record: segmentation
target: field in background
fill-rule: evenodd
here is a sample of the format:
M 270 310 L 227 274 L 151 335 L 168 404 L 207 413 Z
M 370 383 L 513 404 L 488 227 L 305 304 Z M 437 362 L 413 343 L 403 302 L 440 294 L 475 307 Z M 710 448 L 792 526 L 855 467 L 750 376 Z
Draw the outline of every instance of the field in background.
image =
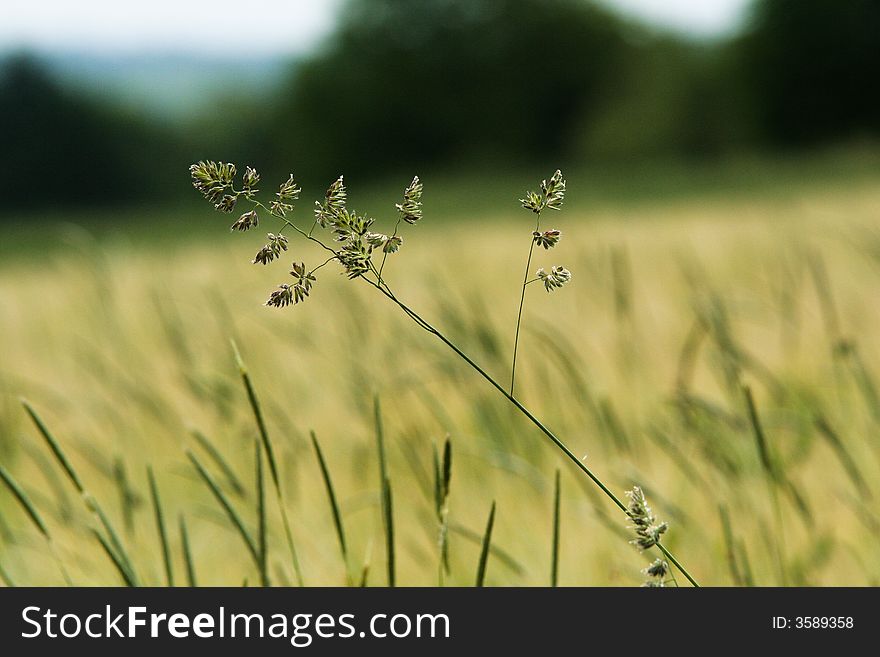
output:
M 144 468 L 152 463 L 162 493 L 179 581 L 184 580 L 177 517 L 186 517 L 199 584 L 235 584 L 258 581 L 245 548 L 183 453 L 190 446 L 228 484 L 191 432 L 198 431 L 216 444 L 244 489 L 225 488 L 247 524 L 254 525 L 253 444 L 256 429 L 228 342 L 234 336 L 250 371 L 276 447 L 306 584 L 341 584 L 346 581 L 323 481 L 308 435 L 313 428 L 321 441 L 345 522 L 352 573 L 371 560 L 370 584 L 386 583 L 372 397 L 381 399 L 394 500 L 399 584 L 435 584 L 437 559 L 431 444 L 450 437 L 454 452 L 450 505 L 450 584 L 473 584 L 481 535 L 493 499 L 498 506 L 487 584 L 536 585 L 549 583 L 554 471 L 562 466 L 561 585 L 638 585 L 646 559 L 627 544 L 626 519 L 485 384 L 375 291 L 324 268 L 307 303 L 281 311 L 260 306 L 294 258 L 318 265 L 320 253 L 292 239 L 290 257 L 266 268 L 249 264 L 262 234 L 229 235 L 224 218 L 203 207 L 194 216 L 199 227 L 213 220 L 215 232 L 168 234 L 158 242 L 148 238 L 149 214 L 134 238 L 96 241 L 83 229 L 52 232 L 63 248 L 35 251 L 0 262 L 0 454 L 51 526 L 59 554 L 77 584 L 117 584 L 118 576 L 88 529 L 91 521 L 17 401 L 23 395 L 37 408 L 117 527 L 143 581 L 159 585 L 164 576 Z M 577 202 L 580 177 L 568 174 L 572 207 L 546 220 L 565 234 L 556 250 L 538 253 L 534 268 L 562 263 L 574 273 L 570 286 L 549 296 L 534 285 L 529 290 L 518 378 L 518 396 L 619 493 L 642 484 L 657 514 L 672 525 L 664 541 L 702 583 L 860 585 L 880 583 L 877 548 L 880 402 L 874 379 L 880 372 L 880 180 L 874 177 L 788 185 L 754 194 L 712 194 L 631 204 Z M 531 228 L 529 216 L 509 203 L 494 205 L 489 223 L 475 219 L 483 213 L 442 204 L 443 217 L 431 211 L 432 180 L 426 177 L 425 221 L 406 233 L 403 251 L 389 259 L 386 275 L 398 294 L 501 379 L 506 381 L 521 276 Z M 6 492 L 0 496 L 0 564 L 16 584 L 57 584 L 64 581 L 44 542 Z M 739 382 L 751 385 L 780 480 L 767 485 Z M 293 581 L 277 509 L 270 504 L 270 563 L 275 583 Z M 509 183 L 508 200 L 522 190 Z

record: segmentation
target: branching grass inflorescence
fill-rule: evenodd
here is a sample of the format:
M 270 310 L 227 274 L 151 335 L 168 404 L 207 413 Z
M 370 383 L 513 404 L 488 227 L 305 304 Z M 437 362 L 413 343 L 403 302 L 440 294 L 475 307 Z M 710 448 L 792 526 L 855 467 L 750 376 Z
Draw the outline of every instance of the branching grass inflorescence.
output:
M 645 548 L 656 545 L 671 563 L 677 567 L 695 587 L 698 583 L 660 542 L 660 536 L 666 529 L 665 524 L 655 524 L 646 504 L 630 509 L 552 432 L 514 396 L 517 348 L 526 287 L 539 280 L 549 292 L 564 286 L 571 278 L 571 273 L 561 265 L 553 266 L 549 272 L 542 268 L 530 280 L 531 260 L 536 244 L 548 251 L 559 243 L 561 232 L 555 229 L 542 230 L 540 226 L 541 213 L 546 209 L 559 210 L 564 202 L 566 182 L 558 169 L 550 179 L 541 183 L 539 192 L 529 192 L 521 202 L 522 206 L 536 215 L 536 224 L 532 233 L 517 322 L 510 387 L 506 389 L 445 335 L 398 298 L 383 274 L 386 257 L 400 250 L 402 239 L 398 234 L 401 223 L 414 226 L 422 217 L 422 183 L 416 176 L 404 191 L 402 202 L 397 204 L 398 218 L 391 235 L 372 230 L 375 220 L 347 207 L 348 197 L 342 175 L 330 184 L 322 200 L 315 203 L 313 225 L 307 230 L 295 223 L 287 216 L 293 209 L 286 206 L 301 192 L 292 175 L 280 188 L 276 200 L 268 207 L 256 198 L 252 185 L 239 190 L 234 187 L 235 166 L 201 161 L 190 168 L 194 187 L 220 211 L 242 199 L 283 223 L 254 261 L 268 264 L 286 250 L 288 243 L 282 232 L 288 228 L 330 255 L 322 264 L 308 271 L 302 262 L 293 266 L 291 273 L 295 280 L 293 285 L 283 284 L 273 291 L 267 304 L 276 307 L 294 305 L 308 297 L 318 269 L 334 261 L 340 264 L 349 279 L 362 281 L 392 302 L 423 330 L 436 337 L 482 377 L 536 427 L 621 510 L 639 527 L 649 519 L 640 538 Z M 377 435 L 382 473 L 380 484 L 388 555 L 388 583 L 394 585 L 394 549 L 391 487 L 384 470 L 384 449 L 381 436 L 381 417 L 376 406 Z M 330 240 L 326 241 L 314 234 L 316 226 L 326 231 Z M 384 254 L 378 264 L 372 259 L 377 250 Z M 255 171 L 248 169 L 252 181 L 260 179 Z M 645 500 L 642 496 L 635 500 L 641 505 Z

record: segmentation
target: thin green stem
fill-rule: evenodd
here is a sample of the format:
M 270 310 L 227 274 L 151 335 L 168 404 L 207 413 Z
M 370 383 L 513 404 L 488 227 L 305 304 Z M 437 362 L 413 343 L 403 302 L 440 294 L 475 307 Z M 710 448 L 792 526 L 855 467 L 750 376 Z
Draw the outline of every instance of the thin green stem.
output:
M 378 276 L 380 281 L 382 280 L 381 276 L 384 268 L 388 253 L 384 251 L 382 260 L 378 272 Z M 402 218 L 403 217 L 399 216 L 392 235 L 392 238 L 397 236 L 400 225 Z
M 517 316 L 514 347 L 513 352 L 510 388 L 509 394 L 512 396 L 514 392 L 516 368 L 518 345 L 526 288 L 529 282 L 529 275 L 535 244 L 534 235 L 531 240 L 522 286 L 520 303 Z M 537 232 L 540 222 L 540 214 L 537 215 L 535 230 Z

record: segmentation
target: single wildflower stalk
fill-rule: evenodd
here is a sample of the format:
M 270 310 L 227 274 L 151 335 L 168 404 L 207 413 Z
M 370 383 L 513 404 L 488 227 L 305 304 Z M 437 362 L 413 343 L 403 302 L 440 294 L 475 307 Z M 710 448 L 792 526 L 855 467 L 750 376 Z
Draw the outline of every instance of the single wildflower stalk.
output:
M 541 193 L 527 192 L 526 197 L 520 200 L 522 207 L 533 212 L 536 216 L 521 289 L 521 297 L 517 315 L 509 394 L 514 396 L 519 337 L 527 285 L 538 280 L 543 281 L 548 292 L 561 286 L 571 278 L 570 272 L 561 267 L 553 267 L 553 283 L 548 283 L 549 278 L 544 269 L 540 269 L 536 274 L 537 278 L 529 279 L 535 246 L 539 245 L 548 250 L 557 244 L 561 236 L 561 232 L 556 229 L 540 232 L 541 213 L 546 207 L 557 211 L 561 208 L 565 192 L 565 181 L 560 170 L 556 170 L 549 182 L 545 180 L 541 182 Z M 557 268 L 568 275 L 558 281 L 555 276 Z

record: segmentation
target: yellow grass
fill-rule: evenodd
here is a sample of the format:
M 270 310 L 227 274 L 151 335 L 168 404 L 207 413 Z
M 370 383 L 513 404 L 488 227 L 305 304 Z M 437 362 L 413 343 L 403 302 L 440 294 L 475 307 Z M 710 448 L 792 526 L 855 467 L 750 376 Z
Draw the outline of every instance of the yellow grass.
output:
M 543 585 L 549 583 L 554 470 L 562 466 L 561 585 L 634 585 L 647 561 L 613 527 L 626 528 L 626 519 L 560 458 L 550 444 L 485 383 L 375 291 L 324 268 L 307 303 L 279 311 L 260 306 L 274 285 L 284 280 L 290 258 L 265 268 L 248 263 L 263 234 L 224 235 L 225 217 L 217 217 L 217 237 L 160 247 L 120 242 L 98 246 L 81 234 L 64 249 L 0 265 L 0 455 L 46 518 L 74 583 L 115 584 L 119 579 L 88 530 L 91 520 L 47 453 L 17 400 L 24 395 L 39 411 L 117 527 L 143 581 L 159 584 L 164 574 L 144 469 L 153 464 L 165 508 L 178 581 L 185 580 L 176 517 L 186 516 L 200 584 L 257 583 L 257 574 L 243 546 L 183 454 L 190 446 L 222 481 L 222 475 L 189 436 L 193 428 L 207 435 L 230 461 L 248 491 L 245 497 L 229 496 L 247 523 L 256 528 L 252 449 L 256 429 L 228 342 L 236 338 L 257 389 L 278 455 L 306 584 L 341 584 L 346 581 L 325 489 L 308 434 L 316 430 L 342 510 L 354 574 L 371 549 L 370 583 L 385 584 L 384 551 L 372 411 L 373 394 L 382 400 L 393 492 L 400 584 L 432 585 L 438 576 L 430 442 L 450 436 L 454 450 L 449 522 L 480 534 L 493 500 L 498 504 L 493 540 L 516 564 L 489 557 L 488 585 Z M 564 230 L 557 249 L 537 252 L 535 267 L 562 263 L 574 273 L 570 286 L 549 295 L 536 285 L 529 287 L 520 351 L 517 395 L 618 492 L 642 483 L 657 514 L 671 524 L 666 543 L 702 584 L 732 585 L 718 507 L 729 507 L 736 539 L 745 545 L 756 584 L 779 584 L 773 537 L 782 536 L 788 583 L 866 585 L 878 582 L 877 503 L 855 489 L 834 452 L 812 425 L 820 407 L 876 496 L 880 465 L 879 428 L 847 357 L 832 358 L 832 342 L 850 339 L 869 373 L 880 376 L 880 186 L 862 185 L 804 190 L 768 200 L 694 200 L 551 214 L 545 225 Z M 423 224 L 406 231 L 403 251 L 390 258 L 385 273 L 398 295 L 446 333 L 502 381 L 507 381 L 518 293 L 531 227 L 524 211 L 477 221 L 433 221 L 428 203 Z M 720 376 L 725 361 L 713 333 L 701 340 L 689 391 L 729 415 L 730 423 L 699 417 L 688 430 L 675 403 L 680 354 L 699 310 L 708 308 L 713 295 L 723 302 L 736 343 L 777 380 L 781 395 L 756 368 L 743 367 L 742 379 L 753 387 L 771 449 L 815 516 L 810 527 L 782 492 L 782 528 L 775 519 L 742 399 Z M 17 584 L 61 584 L 61 574 L 41 538 L 5 491 L 0 496 L 0 563 Z M 476 572 L 480 541 L 451 533 L 451 584 L 471 585 Z M 271 576 L 276 584 L 294 581 L 276 506 L 269 504 Z M 824 261 L 839 319 L 839 335 L 831 335 L 809 265 Z M 116 478 L 121 463 L 135 496 L 133 523 L 127 530 Z M 320 252 L 292 239 L 291 257 L 318 265 Z M 615 415 L 626 438 L 616 442 L 608 414 Z M 675 458 L 653 438 L 659 432 L 675 448 Z M 729 457 L 730 471 L 720 470 L 713 454 Z

